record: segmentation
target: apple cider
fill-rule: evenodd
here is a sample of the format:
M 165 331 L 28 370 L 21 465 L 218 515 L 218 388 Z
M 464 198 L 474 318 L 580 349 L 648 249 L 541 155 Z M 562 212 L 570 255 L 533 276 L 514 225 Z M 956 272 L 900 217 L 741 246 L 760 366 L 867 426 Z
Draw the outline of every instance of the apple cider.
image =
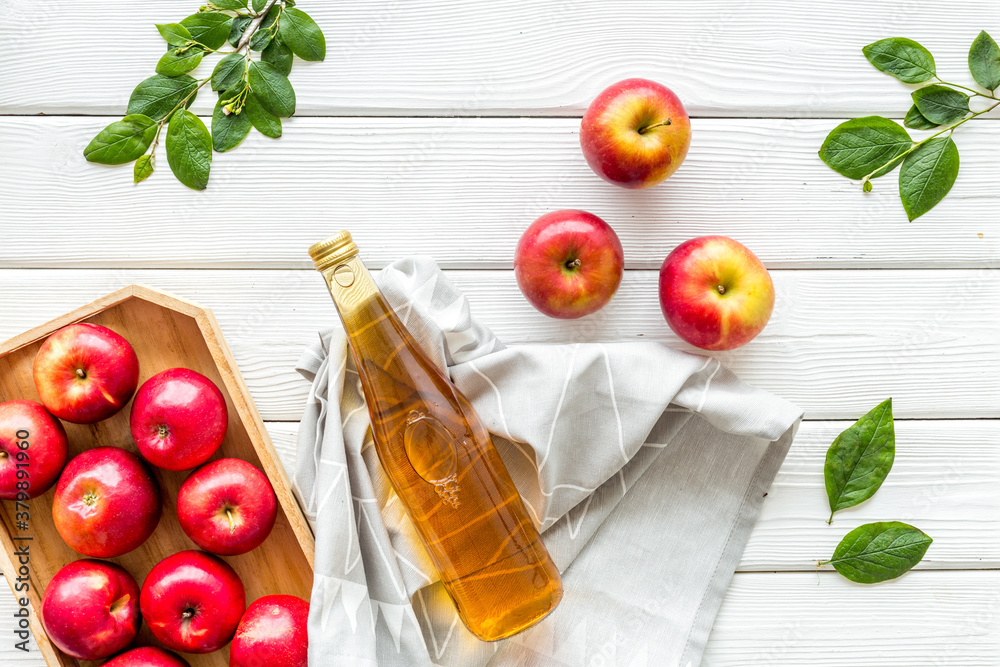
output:
M 376 450 L 382 466 L 424 544 L 465 625 L 478 637 L 489 642 L 513 635 L 535 624 L 556 607 L 562 596 L 561 579 L 489 435 L 469 402 L 421 349 L 378 290 L 360 258 L 349 233 L 342 232 L 308 249 L 318 270 L 323 274 L 347 333 L 369 411 Z

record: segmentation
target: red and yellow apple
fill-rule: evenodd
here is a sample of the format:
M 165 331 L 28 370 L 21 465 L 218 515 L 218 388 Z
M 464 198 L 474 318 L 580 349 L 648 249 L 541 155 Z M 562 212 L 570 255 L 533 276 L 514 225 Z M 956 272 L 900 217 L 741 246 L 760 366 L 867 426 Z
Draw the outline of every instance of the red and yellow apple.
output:
M 139 588 L 130 574 L 118 565 L 94 560 L 81 560 L 70 563 L 58 571 L 45 589 L 41 610 L 41 619 L 48 636 L 59 649 L 68 655 L 81 660 L 99 660 L 120 651 L 133 641 L 137 634 L 141 623 L 139 608 Z
M 601 218 L 585 211 L 568 209 L 548 213 L 535 220 L 523 234 L 516 248 L 514 261 L 515 277 L 524 296 L 537 310 L 551 317 L 565 319 L 578 318 L 598 311 L 614 296 L 621 282 L 624 266 L 622 246 L 614 230 Z
M 150 463 L 160 468 L 173 471 L 188 470 L 205 462 L 217 451 L 225 436 L 228 424 L 228 412 L 223 394 L 213 382 L 203 375 L 187 368 L 173 368 L 154 375 L 142 385 L 137 393 L 131 409 L 130 426 L 133 438 L 141 455 Z
M 274 526 L 277 510 L 276 496 L 265 474 L 249 462 L 234 458 L 224 458 L 206 464 L 190 475 L 180 488 L 177 503 L 177 514 L 181 527 L 191 540 L 201 548 L 212 553 L 222 555 L 239 555 L 250 551 L 264 542 Z
M 160 488 L 152 473 L 138 457 L 127 451 L 113 447 L 97 447 L 83 452 L 72 459 L 65 467 L 56 486 L 52 511 L 55 528 L 69 547 L 84 555 L 97 558 L 113 558 L 132 551 L 146 541 L 156 528 L 162 513 L 162 502 Z
M 671 329 L 686 342 L 704 349 L 716 351 L 733 349 L 746 344 L 764 329 L 773 310 L 775 296 L 771 277 L 762 263 L 748 248 L 731 238 L 720 236 L 707 236 L 690 240 L 676 247 L 666 258 L 659 272 L 659 296 L 662 311 Z
M 105 663 L 100 667 L 190 667 L 189 663 L 172 652 L 153 647 L 142 647 L 132 649 L 115 657 Z
M 248 607 L 240 622 L 230 648 L 230 667 L 272 667 L 278 665 L 285 667 L 308 667 L 308 638 L 307 631 L 309 611 L 309 603 L 297 597 L 288 595 L 268 595 L 258 599 Z
M 200 551 L 188 550 L 171 555 L 154 566 L 143 583 L 140 595 L 140 607 L 142 615 L 155 638 L 171 649 L 186 653 L 204 654 L 220 649 L 232 639 L 246 607 L 244 587 L 240 578 L 232 567 L 217 557 Z
M 102 326 L 88 323 L 76 323 L 62 328 L 51 335 L 38 350 L 33 365 L 34 382 L 42 404 L 55 416 L 68 422 L 88 424 L 103 420 L 115 414 L 125 406 L 135 391 L 139 375 L 138 359 L 133 348 L 122 336 Z
M 0 499 L 7 500 L 33 498 L 45 493 L 57 480 L 66 462 L 68 454 L 68 442 L 63 425 L 41 405 L 30 400 L 12 400 L 0 404 Z
M 661 182 L 673 174 L 685 159 L 691 140 L 691 127 L 689 118 L 679 98 L 668 88 L 658 83 L 644 79 L 634 78 L 618 82 L 605 90 L 593 101 L 584 114 L 581 126 L 580 141 L 584 156 L 594 172 L 610 183 L 631 189 L 648 188 Z

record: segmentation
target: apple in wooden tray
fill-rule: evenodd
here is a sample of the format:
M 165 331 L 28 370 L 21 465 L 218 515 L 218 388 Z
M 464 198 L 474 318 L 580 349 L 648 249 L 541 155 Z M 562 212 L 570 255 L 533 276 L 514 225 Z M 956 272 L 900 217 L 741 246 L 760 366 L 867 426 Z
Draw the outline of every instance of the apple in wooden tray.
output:
M 308 638 L 307 631 L 309 611 L 309 603 L 297 597 L 288 595 L 270 595 L 259 598 L 248 607 L 240 622 L 230 648 L 230 667 L 271 667 L 277 665 L 284 667 L 308 667 Z
M 668 88 L 658 83 L 644 79 L 635 78 L 618 82 L 605 90 L 592 102 L 583 116 L 580 133 L 580 142 L 585 158 L 594 172 L 609 182 L 622 187 L 635 189 L 652 187 L 672 175 L 685 159 L 691 142 L 691 127 L 689 118 L 679 98 Z
M 142 385 L 137 393 L 131 409 L 130 428 L 140 454 L 150 463 L 160 468 L 173 471 L 189 470 L 204 463 L 217 451 L 225 436 L 228 425 L 228 413 L 223 394 L 213 382 L 201 374 L 187 368 L 173 368 L 154 375 Z
M 273 528 L 277 512 L 277 499 L 265 474 L 247 461 L 234 458 L 224 458 L 206 464 L 190 475 L 180 488 L 177 503 L 177 512 L 180 525 L 189 538 L 204 550 L 221 555 L 238 555 L 248 552 L 262 544 Z
M 162 500 L 159 485 L 148 467 L 133 453 L 114 447 L 97 447 L 83 452 L 72 459 L 65 467 L 56 486 L 52 511 L 55 527 L 68 546 L 87 556 L 99 558 L 112 558 L 128 553 L 146 541 L 156 528 L 162 513 Z
M 190 667 L 189 663 L 172 652 L 153 647 L 140 647 L 128 651 L 119 655 L 104 663 L 101 667 Z
M 74 423 L 91 424 L 110 417 L 123 408 L 135 392 L 139 376 L 139 363 L 134 349 L 122 336 L 105 327 L 88 323 L 77 323 L 62 328 L 49 336 L 39 349 L 33 363 L 33 379 L 42 404 L 56 417 Z
M 749 249 L 733 239 L 721 236 L 707 236 L 690 240 L 676 247 L 665 260 L 659 273 L 659 296 L 662 311 L 670 327 L 685 341 L 700 348 L 716 351 L 733 349 L 746 344 L 763 330 L 771 315 L 775 299 L 773 284 L 767 269 Z
M 219 558 L 201 551 L 188 550 L 174 554 L 160 561 L 149 573 L 143 583 L 140 595 L 140 608 L 144 619 L 155 637 L 170 649 L 187 653 L 204 654 L 220 649 L 232 639 L 246 607 L 244 586 L 235 570 Z
M 578 318 L 598 311 L 614 296 L 621 282 L 624 266 L 623 248 L 614 230 L 601 218 L 585 211 L 568 209 L 547 213 L 533 222 L 523 234 L 516 248 L 514 261 L 515 277 L 523 294 L 536 309 L 551 317 L 565 319 Z
M 40 404 L 26 400 L 15 400 L 0 403 L 0 499 L 12 500 L 18 498 L 18 494 L 23 492 L 27 498 L 34 498 L 46 492 L 57 480 L 66 462 L 68 454 L 68 442 L 63 425 Z
M 120 651 L 133 641 L 137 634 L 141 623 L 139 608 L 139 589 L 134 579 L 126 570 L 112 563 L 93 560 L 78 560 L 60 569 L 45 589 L 41 610 L 41 619 L 48 636 L 59 649 L 70 656 L 83 660 L 99 660 Z

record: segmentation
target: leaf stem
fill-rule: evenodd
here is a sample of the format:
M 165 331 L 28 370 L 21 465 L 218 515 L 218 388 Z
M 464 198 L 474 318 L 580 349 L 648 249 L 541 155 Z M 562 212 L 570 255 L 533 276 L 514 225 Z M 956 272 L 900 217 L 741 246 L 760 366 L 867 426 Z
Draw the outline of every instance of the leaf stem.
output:
M 914 151 L 934 138 L 946 132 L 952 132 L 956 128 L 966 122 L 1000 107 L 1000 99 L 997 103 L 985 109 L 972 113 L 964 118 L 940 130 L 918 142 L 914 143 L 910 148 L 890 160 L 868 174 L 862 179 L 862 183 L 868 182 L 874 174 L 891 164 L 901 160 L 905 156 Z
M 185 105 L 190 98 L 194 95 L 207 83 L 211 80 L 211 76 L 200 81 L 198 85 L 193 89 L 167 113 L 159 122 L 160 127 L 157 132 L 157 139 L 161 128 L 172 116 L 174 112 Z
M 974 89 L 958 84 L 944 81 L 938 77 L 934 77 L 943 85 L 950 86 L 968 91 L 974 95 L 990 99 L 996 100 L 1000 99 L 992 95 L 985 94 L 978 91 Z

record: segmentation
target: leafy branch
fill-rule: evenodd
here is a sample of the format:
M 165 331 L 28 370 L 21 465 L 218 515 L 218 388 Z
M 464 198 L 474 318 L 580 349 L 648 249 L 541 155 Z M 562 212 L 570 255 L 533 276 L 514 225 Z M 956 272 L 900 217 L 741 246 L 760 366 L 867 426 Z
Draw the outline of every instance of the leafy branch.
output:
M 325 59 L 326 39 L 314 20 L 295 6 L 295 0 L 214 0 L 178 23 L 156 25 L 168 48 L 156 65 L 156 74 L 141 82 L 131 94 L 125 118 L 106 126 L 83 151 L 87 161 L 104 164 L 123 164 L 134 161 L 134 183 L 139 183 L 152 175 L 162 130 L 167 127 L 165 146 L 168 163 L 176 178 L 189 187 L 201 191 L 208 183 L 213 152 L 225 152 L 240 144 L 253 128 L 272 139 L 282 136 L 281 118 L 291 116 L 296 108 L 295 92 L 288 78 L 295 55 L 304 60 L 319 61 Z M 187 110 L 206 83 L 219 94 L 211 122 L 211 133 L 199 117 Z M 196 79 L 189 75 L 208 53 L 222 55 L 208 78 Z M 221 50 L 228 43 L 234 50 Z
M 969 51 L 968 62 L 974 80 L 987 92 L 945 81 L 937 75 L 934 59 L 928 50 L 915 41 L 903 38 L 883 39 L 863 48 L 864 55 L 878 69 L 906 83 L 928 83 L 912 92 L 913 103 L 904 118 L 903 125 L 913 130 L 937 130 L 925 138 L 915 142 L 903 127 L 891 120 L 878 116 L 853 119 L 838 126 L 828 134 L 819 152 L 820 158 L 830 167 L 846 177 L 860 181 L 863 192 L 872 192 L 872 180 L 891 172 L 900 164 L 899 193 L 909 220 L 914 220 L 930 210 L 946 196 L 957 178 L 959 167 L 959 153 L 952 136 L 955 129 L 967 122 L 1000 107 L 997 91 L 1000 86 L 1000 46 L 983 30 L 975 39 Z M 970 104 L 973 99 L 986 100 L 987 107 L 973 111 Z

